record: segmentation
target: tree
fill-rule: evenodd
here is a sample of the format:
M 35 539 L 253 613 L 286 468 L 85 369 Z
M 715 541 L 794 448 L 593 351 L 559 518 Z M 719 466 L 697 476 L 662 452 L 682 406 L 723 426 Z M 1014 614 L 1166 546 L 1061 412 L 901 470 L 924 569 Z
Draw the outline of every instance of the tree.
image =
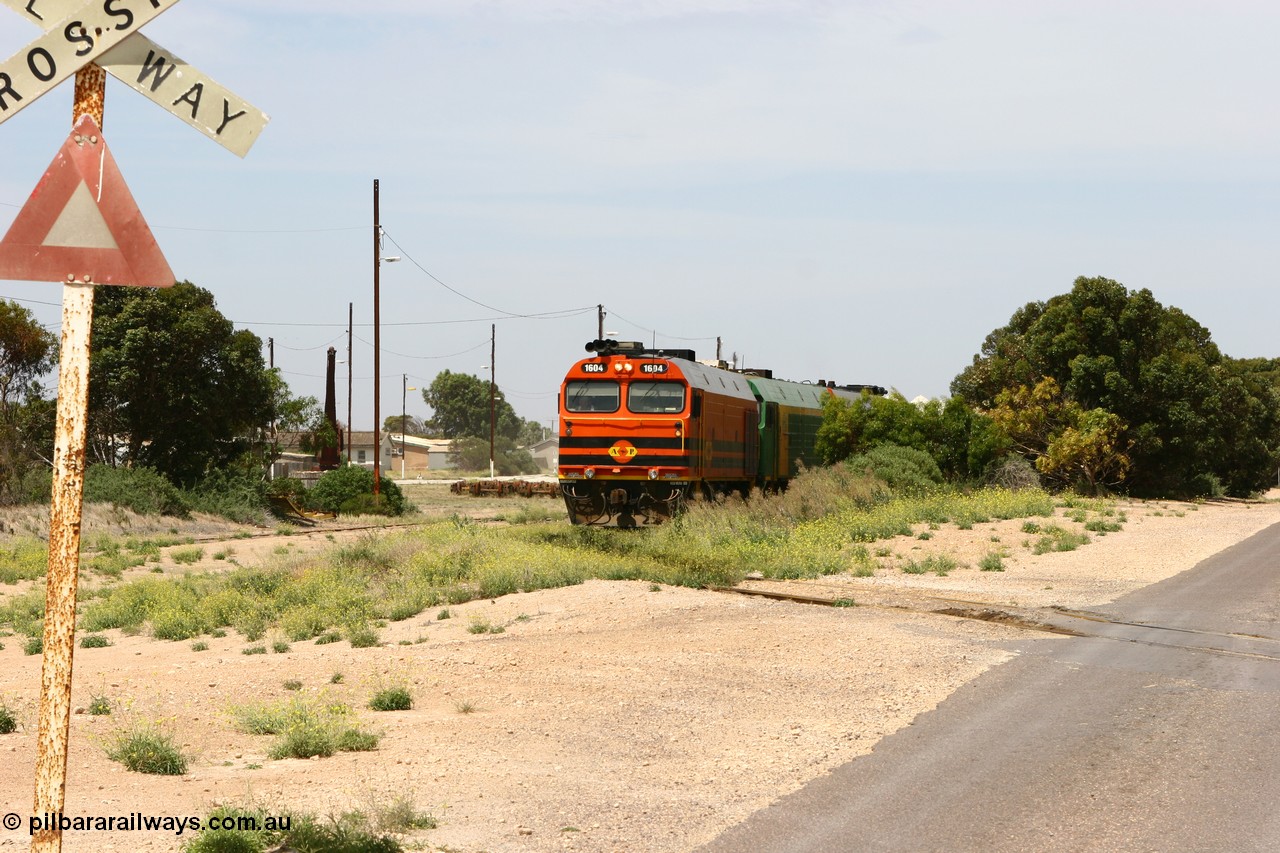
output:
M 384 419 L 383 430 L 388 433 L 403 434 L 414 436 L 423 436 L 427 431 L 424 422 L 420 419 L 412 415 L 403 416 L 398 414 L 388 416 Z
M 1130 462 L 1122 436 L 1126 426 L 1119 417 L 1101 408 L 1085 410 L 1077 403 L 1064 398 L 1055 380 L 1046 376 L 1033 388 L 1022 386 L 1001 391 L 997 396 L 991 415 L 993 421 L 1042 474 L 1067 486 L 1074 486 L 1093 494 L 1102 489 L 1118 485 L 1128 473 Z
M 238 329 L 218 311 L 212 293 L 185 281 L 171 288 L 155 289 L 112 287 L 98 289 L 92 333 L 89 430 L 95 451 L 104 462 L 152 467 L 180 485 L 190 485 L 210 469 L 222 468 L 259 443 L 272 419 L 280 388 L 263 362 L 260 338 L 250 332 Z
M 1210 494 L 1220 491 L 1243 496 L 1266 486 L 1274 477 L 1277 448 L 1280 444 L 1280 398 L 1265 376 L 1272 365 L 1237 364 L 1220 353 L 1206 329 L 1179 309 L 1161 305 L 1148 290 L 1130 291 L 1114 280 L 1077 278 L 1071 292 L 1019 308 L 1007 325 L 990 333 L 972 364 L 952 381 L 952 393 L 987 412 L 997 407 L 1001 393 L 1029 394 L 1049 377 L 1060 391 L 1063 404 L 1077 406 L 1080 415 L 1096 410 L 1115 416 L 1118 422 L 1094 414 L 1074 427 L 1085 430 L 1095 448 L 1114 442 L 1113 449 L 1129 459 L 1126 483 L 1133 493 L 1147 495 Z
M 489 382 L 468 374 L 456 373 L 446 370 L 436 376 L 429 386 L 422 391 L 423 400 L 433 411 L 433 416 L 425 424 L 427 431 L 445 438 L 454 439 L 470 436 L 488 438 L 490 434 L 491 410 Z M 514 439 L 519 435 L 522 422 L 499 389 L 495 389 L 493 409 L 494 413 L 495 435 Z
M 919 404 L 907 400 L 897 391 L 883 397 L 864 394 L 860 400 L 850 401 L 832 396 L 824 399 L 824 417 L 816 438 L 816 448 L 824 463 L 833 463 L 884 445 L 912 448 L 932 457 L 945 477 L 951 480 L 974 480 L 981 476 L 986 468 L 1004 449 L 1005 441 L 986 415 L 976 412 L 967 402 L 954 398 L 943 401 L 935 399 Z
M 53 404 L 43 398 L 43 390 L 38 380 L 55 365 L 57 350 L 55 336 L 38 323 L 33 313 L 14 302 L 0 299 L 0 503 L 22 502 L 30 497 L 29 479 L 51 460 L 52 436 L 52 418 Z
M 0 299 L 0 422 L 11 423 L 10 408 L 16 395 L 30 391 L 30 385 L 54 366 L 57 352 L 57 338 L 39 324 L 31 311 L 11 301 Z

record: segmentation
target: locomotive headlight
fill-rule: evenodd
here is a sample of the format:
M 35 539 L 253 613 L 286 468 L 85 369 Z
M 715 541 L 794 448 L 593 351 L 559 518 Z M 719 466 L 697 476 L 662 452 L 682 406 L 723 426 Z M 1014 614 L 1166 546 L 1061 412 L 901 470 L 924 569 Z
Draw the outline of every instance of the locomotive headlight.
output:
M 651 480 L 655 480 L 659 477 L 659 472 L 657 468 L 651 468 L 648 472 L 648 478 Z
M 594 478 L 595 474 L 595 468 L 587 468 L 585 471 L 585 476 L 590 479 Z
M 615 362 L 613 366 L 615 372 L 621 373 L 623 369 L 623 366 L 621 362 Z

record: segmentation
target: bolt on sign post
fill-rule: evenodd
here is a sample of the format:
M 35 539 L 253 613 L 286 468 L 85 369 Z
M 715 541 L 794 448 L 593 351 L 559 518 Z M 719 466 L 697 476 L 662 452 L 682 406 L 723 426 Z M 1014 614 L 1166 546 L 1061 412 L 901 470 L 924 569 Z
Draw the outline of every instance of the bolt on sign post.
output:
M 0 279 L 62 282 L 63 308 L 48 565 L 33 815 L 62 815 L 65 803 L 76 601 L 84 475 L 91 332 L 94 285 L 172 286 L 176 279 L 135 202 L 102 135 L 106 70 L 238 155 L 244 155 L 268 120 L 265 115 L 138 33 L 137 29 L 177 3 L 169 0 L 0 0 L 44 29 L 45 33 L 0 65 L 0 124 L 74 74 L 73 130 L 0 243 Z M 52 827 L 33 833 L 31 850 L 56 853 L 62 849 L 62 832 L 55 820 Z

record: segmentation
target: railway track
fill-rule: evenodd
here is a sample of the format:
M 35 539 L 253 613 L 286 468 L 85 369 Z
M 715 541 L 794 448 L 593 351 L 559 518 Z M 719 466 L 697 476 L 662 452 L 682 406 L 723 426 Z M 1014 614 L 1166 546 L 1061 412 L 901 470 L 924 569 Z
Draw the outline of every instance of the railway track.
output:
M 1070 637 L 1110 640 L 1157 647 L 1180 648 L 1191 652 L 1280 662 L 1280 639 L 1254 634 L 1228 633 L 1134 621 L 1096 612 L 1054 606 L 1039 608 L 1001 607 L 989 603 L 898 591 L 888 594 L 879 591 L 861 590 L 856 602 L 849 597 L 847 588 L 841 588 L 845 594 L 835 597 L 811 595 L 776 589 L 737 587 L 714 587 L 714 591 L 820 606 L 859 606 L 987 622 L 1025 631 L 1032 631 Z

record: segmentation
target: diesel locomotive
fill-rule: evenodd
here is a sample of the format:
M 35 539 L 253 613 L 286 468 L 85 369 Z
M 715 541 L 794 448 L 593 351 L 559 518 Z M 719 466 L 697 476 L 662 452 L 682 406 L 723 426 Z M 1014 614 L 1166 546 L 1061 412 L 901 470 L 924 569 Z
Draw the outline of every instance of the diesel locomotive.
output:
M 692 349 L 648 349 L 642 343 L 595 340 L 585 346 L 590 355 L 569 369 L 559 394 L 559 483 L 572 523 L 628 528 L 660 524 L 675 516 L 690 499 L 734 492 L 746 495 L 752 488 L 781 489 L 803 467 L 819 464 L 814 445 L 822 417 L 822 400 L 832 395 L 856 401 L 864 393 L 883 395 L 887 390 L 876 385 L 838 385 L 829 381 L 797 382 L 774 379 L 768 369 L 731 369 L 723 362 L 698 362 Z

